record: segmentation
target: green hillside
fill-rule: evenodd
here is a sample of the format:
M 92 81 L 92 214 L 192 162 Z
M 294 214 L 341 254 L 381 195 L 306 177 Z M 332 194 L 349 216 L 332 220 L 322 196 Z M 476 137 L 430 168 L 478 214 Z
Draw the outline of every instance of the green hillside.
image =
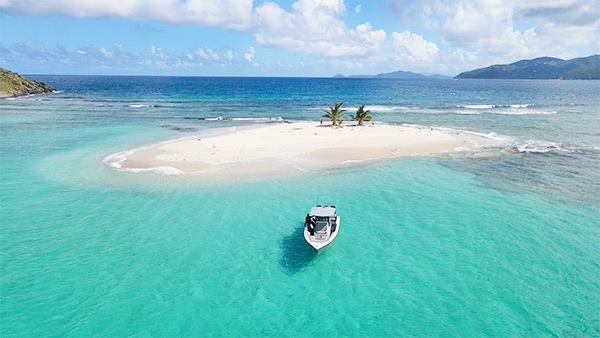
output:
M 56 89 L 42 82 L 27 79 L 20 75 L 11 71 L 1 68 L 0 69 L 0 98 L 7 97 L 11 97 L 32 94 L 50 93 L 56 90 Z
M 579 58 L 568 60 L 546 57 L 537 58 L 532 60 L 522 60 L 511 64 L 503 65 L 495 65 L 459 74 L 456 78 L 487 79 L 580 79 L 584 80 L 595 79 L 600 79 L 600 55 L 595 55 L 585 58 Z

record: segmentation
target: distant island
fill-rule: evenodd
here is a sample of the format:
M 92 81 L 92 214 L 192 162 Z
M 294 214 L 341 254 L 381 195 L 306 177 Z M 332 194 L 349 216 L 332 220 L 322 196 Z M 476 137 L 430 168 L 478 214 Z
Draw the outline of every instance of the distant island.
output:
M 18 74 L 0 67 L 0 98 L 13 97 L 31 94 L 35 94 L 50 93 L 56 91 L 56 89 L 42 82 L 27 79 Z
M 530 60 L 523 60 L 510 64 L 494 65 L 487 67 L 461 73 L 454 79 L 550 79 L 573 80 L 600 80 L 600 55 L 593 55 L 588 57 L 565 60 L 557 58 L 547 57 L 542 57 Z M 353 75 L 347 76 L 340 74 L 333 76 L 333 78 L 362 78 L 395 79 L 452 79 L 452 77 L 438 74 L 430 75 L 429 76 L 408 71 L 395 71 L 397 72 L 383 73 L 376 75 Z
M 395 71 L 397 72 L 383 73 L 376 75 L 354 75 L 346 76 L 342 74 L 335 75 L 334 78 L 377 78 L 398 79 L 450 79 L 453 77 L 442 75 L 436 74 L 428 76 L 422 74 L 405 71 Z
M 596 80 L 600 79 L 600 55 L 594 55 L 583 58 L 577 58 L 569 60 L 547 57 L 542 57 L 531 60 L 522 60 L 511 64 L 503 65 L 493 65 L 488 67 L 462 73 L 455 77 L 458 79 L 553 79 L 576 80 Z

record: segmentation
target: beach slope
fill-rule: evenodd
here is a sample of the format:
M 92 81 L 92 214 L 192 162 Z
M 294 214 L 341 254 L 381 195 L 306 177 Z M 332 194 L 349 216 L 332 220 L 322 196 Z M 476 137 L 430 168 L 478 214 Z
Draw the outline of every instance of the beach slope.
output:
M 204 137 L 200 134 L 182 139 L 169 140 L 156 144 L 109 156 L 105 162 L 116 168 L 135 171 L 162 168 L 170 168 L 170 172 L 183 173 L 200 172 L 244 177 L 281 172 L 295 168 L 300 169 L 334 166 L 353 161 L 373 160 L 403 156 L 441 153 L 474 149 L 492 144 L 494 140 L 486 137 L 468 133 L 452 131 L 445 131 L 429 128 L 387 124 L 360 126 L 333 127 L 315 122 L 295 122 L 287 123 L 266 124 L 249 128 L 239 127 L 226 134 Z

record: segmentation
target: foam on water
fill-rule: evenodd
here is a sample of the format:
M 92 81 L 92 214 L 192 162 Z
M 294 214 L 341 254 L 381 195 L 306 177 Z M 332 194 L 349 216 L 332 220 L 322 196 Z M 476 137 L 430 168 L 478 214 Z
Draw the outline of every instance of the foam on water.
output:
M 509 107 L 512 108 L 525 108 L 535 106 L 532 104 L 499 104 L 501 105 L 495 104 L 473 104 L 471 105 L 460 105 L 456 106 L 457 108 L 476 109 L 483 109 L 504 108 Z
M 417 107 L 395 106 L 371 105 L 365 105 L 364 110 L 369 110 L 373 112 L 388 112 L 403 111 L 413 109 L 420 109 Z M 343 106 L 342 109 L 344 109 L 350 114 L 354 112 L 358 109 L 358 106 Z M 329 111 L 329 107 L 310 107 L 304 109 L 309 110 L 316 110 L 320 111 L 324 110 Z
M 559 144 L 552 142 L 548 142 L 533 140 L 531 140 L 523 144 L 518 145 L 517 148 L 519 152 L 530 153 L 546 153 L 550 151 L 565 151 Z
M 505 105 L 470 105 L 456 106 L 461 110 L 456 110 L 456 113 L 464 115 L 494 114 L 503 115 L 550 115 L 557 114 L 557 110 L 546 110 L 539 108 L 534 108 L 535 104 L 509 104 Z
M 234 121 L 255 122 L 282 122 L 285 120 L 281 117 L 234 117 L 226 119 L 229 120 Z
M 107 156 L 103 159 L 103 162 L 112 168 L 119 169 L 121 168 L 121 163 L 125 161 L 127 158 L 127 156 L 132 155 L 135 151 L 143 149 L 141 148 L 137 148 L 139 149 L 134 149 L 122 152 L 111 154 Z
M 151 172 L 156 173 L 162 175 L 168 176 L 184 174 L 184 172 L 176 168 L 168 166 L 156 166 L 158 167 L 144 168 L 127 168 L 119 169 L 117 170 L 128 172 L 140 173 L 145 172 Z
M 495 107 L 494 105 L 465 105 L 463 106 L 457 106 L 457 108 L 475 109 L 491 109 Z

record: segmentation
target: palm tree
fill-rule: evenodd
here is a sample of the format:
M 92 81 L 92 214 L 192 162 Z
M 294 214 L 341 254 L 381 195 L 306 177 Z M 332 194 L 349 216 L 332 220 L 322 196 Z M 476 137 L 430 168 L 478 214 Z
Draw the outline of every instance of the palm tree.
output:
M 337 122 L 346 119 L 346 118 L 343 113 L 347 110 L 340 109 L 341 105 L 342 107 L 343 102 L 338 104 L 336 99 L 335 104 L 335 108 L 330 106 L 330 110 L 322 110 L 327 114 L 325 114 L 321 116 L 327 118 L 332 121 L 332 125 L 334 126 L 339 123 Z
M 371 114 L 370 110 L 364 110 L 365 105 L 359 105 L 359 107 L 356 113 L 356 115 L 350 115 L 353 120 L 358 121 L 358 125 L 361 126 L 363 125 L 363 121 L 371 121 L 373 117 L 368 115 Z

